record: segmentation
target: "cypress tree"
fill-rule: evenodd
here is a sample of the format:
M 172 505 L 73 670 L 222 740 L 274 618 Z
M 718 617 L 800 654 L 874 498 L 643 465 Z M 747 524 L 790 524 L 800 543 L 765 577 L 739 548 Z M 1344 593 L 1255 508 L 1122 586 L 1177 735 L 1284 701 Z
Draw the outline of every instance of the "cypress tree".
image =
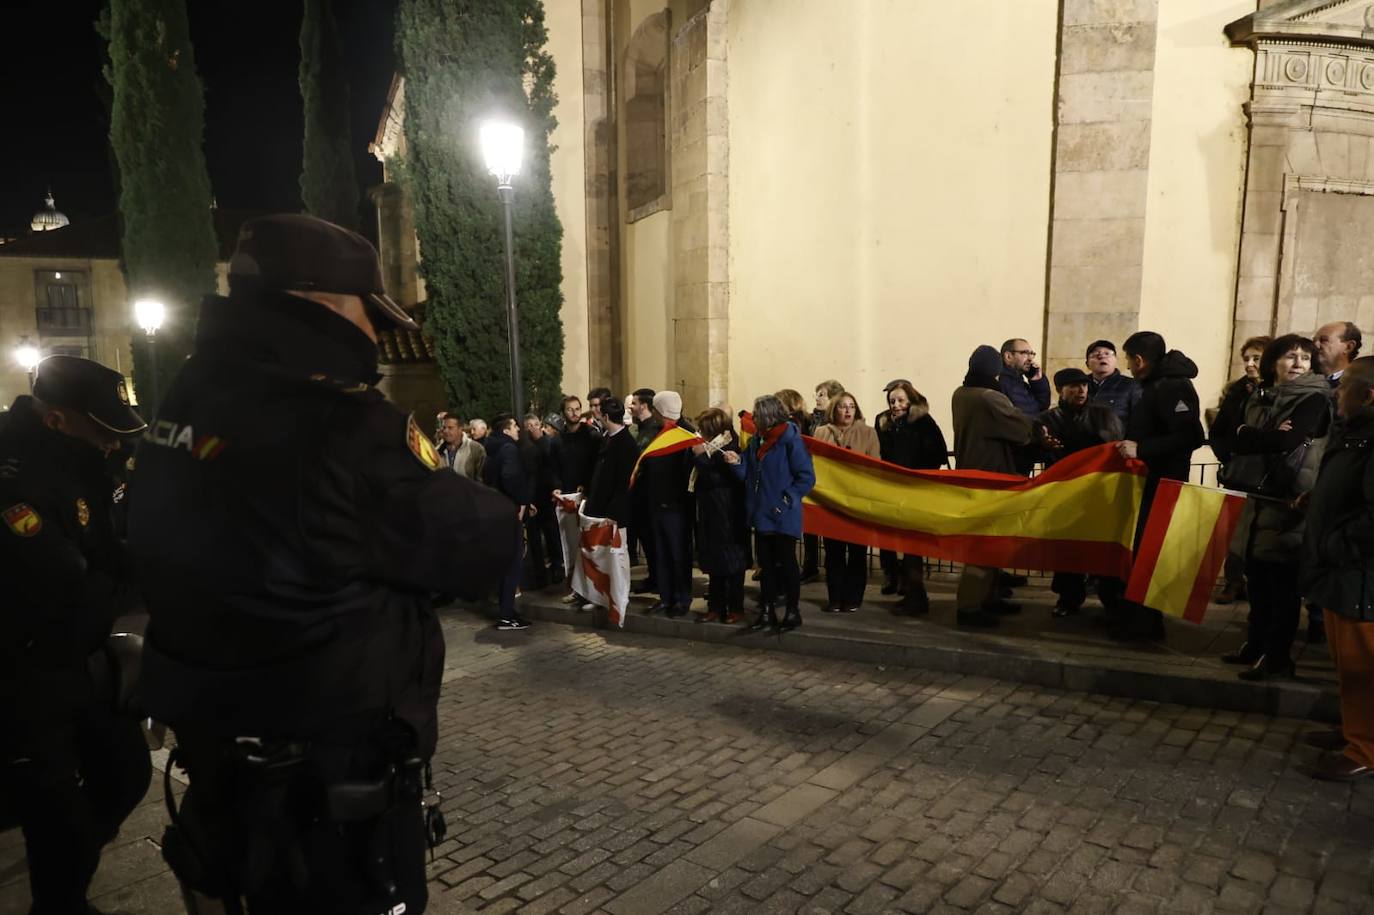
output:
M 514 223 L 516 287 L 526 406 L 542 412 L 558 407 L 564 342 L 561 320 L 561 227 L 554 209 L 549 166 L 549 136 L 554 127 L 553 60 L 544 49 L 547 39 L 542 0 L 401 0 L 397 22 L 397 51 L 405 72 L 405 138 L 409 154 L 401 172 L 415 210 L 427 294 L 426 331 L 434 341 L 436 358 L 450 401 L 476 417 L 509 411 L 509 365 L 502 207 L 493 177 L 486 172 L 478 143 L 479 121 L 496 113 L 517 120 L 525 128 L 525 161 L 515 182 Z
M 119 167 L 123 268 L 131 301 L 144 296 L 159 298 L 167 307 L 166 321 L 156 337 L 159 389 L 165 391 L 193 343 L 195 308 L 201 296 L 216 289 L 215 265 L 218 253 L 211 209 L 211 189 L 202 149 L 204 114 L 202 87 L 196 74 L 184 0 L 111 0 L 109 24 L 109 55 L 113 97 L 110 138 Z M 133 349 L 134 381 L 141 398 L 146 401 L 152 382 L 148 340 L 135 329 Z
M 300 40 L 299 82 L 304 108 L 304 150 L 300 183 L 305 209 L 311 214 L 351 229 L 357 229 L 359 196 L 352 154 L 348 83 L 331 0 L 304 0 Z

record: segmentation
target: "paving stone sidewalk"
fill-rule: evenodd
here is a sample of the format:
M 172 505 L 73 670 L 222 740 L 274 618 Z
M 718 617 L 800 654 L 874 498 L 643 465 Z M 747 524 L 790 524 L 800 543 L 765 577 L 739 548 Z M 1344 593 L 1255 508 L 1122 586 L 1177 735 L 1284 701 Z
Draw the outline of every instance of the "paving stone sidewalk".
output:
M 1310 722 L 1075 693 L 937 671 L 873 665 L 551 624 L 503 634 L 472 612 L 446 614 L 448 655 L 436 773 L 443 785 L 452 835 L 431 865 L 432 912 L 694 913 L 699 912 L 1115 912 L 1374 913 L 1374 783 L 1346 786 L 1312 782 L 1297 769 L 1319 755 L 1298 741 Z M 101 907 L 129 913 L 179 912 L 175 890 L 156 853 L 162 810 L 150 800 L 107 854 L 97 885 Z M 0 915 L 26 912 L 27 897 L 16 835 L 0 835 Z
M 1167 618 L 1164 642 L 1121 642 L 1111 639 L 1101 621 L 1102 607 L 1092 598 L 1079 614 L 1061 619 L 1051 616 L 1056 597 L 1049 589 L 1049 578 L 1033 574 L 1028 585 L 1016 590 L 1015 599 L 1024 606 L 1020 614 L 1001 617 L 1001 625 L 992 629 L 972 629 L 956 626 L 954 593 L 958 575 L 937 570 L 926 580 L 932 611 L 919 617 L 893 615 L 898 598 L 881 595 L 877 575 L 870 582 L 864 603 L 856 613 L 823 614 L 826 592 L 823 581 L 802 587 L 803 628 L 782 637 L 750 634 L 744 628 L 694 624 L 697 614 L 675 621 L 645 613 L 657 595 L 634 595 L 627 625 L 633 631 L 866 662 L 930 668 L 1069 689 L 1246 712 L 1255 711 L 1334 722 L 1338 714 L 1334 668 L 1326 644 L 1308 642 L 1305 621 L 1294 647 L 1298 678 L 1259 685 L 1238 680 L 1239 668 L 1221 663 L 1220 655 L 1236 650 L 1246 639 L 1247 602 L 1209 606 L 1201 625 Z M 537 619 L 592 626 L 595 613 L 578 613 L 560 600 L 564 587 L 527 592 L 522 599 L 523 612 Z M 697 575 L 695 610 L 704 612 L 705 579 Z M 757 586 L 748 584 L 746 603 L 752 609 Z

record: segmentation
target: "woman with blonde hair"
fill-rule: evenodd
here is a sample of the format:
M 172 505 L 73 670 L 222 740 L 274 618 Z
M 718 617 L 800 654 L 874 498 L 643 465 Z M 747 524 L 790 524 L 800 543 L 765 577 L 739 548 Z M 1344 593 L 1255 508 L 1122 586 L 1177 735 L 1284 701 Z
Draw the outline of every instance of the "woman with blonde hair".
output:
M 855 612 L 863 602 L 867 581 L 867 546 L 827 537 L 825 541 L 825 557 L 828 600 L 823 612 Z M 848 392 L 841 392 L 829 402 L 829 422 L 816 430 L 815 439 L 874 458 L 880 458 L 880 445 L 877 433 L 865 421 L 855 397 Z
M 811 413 L 807 408 L 805 400 L 800 393 L 794 389 L 781 389 L 773 395 L 782 403 L 789 420 L 794 424 L 802 435 L 811 435 L 813 426 Z

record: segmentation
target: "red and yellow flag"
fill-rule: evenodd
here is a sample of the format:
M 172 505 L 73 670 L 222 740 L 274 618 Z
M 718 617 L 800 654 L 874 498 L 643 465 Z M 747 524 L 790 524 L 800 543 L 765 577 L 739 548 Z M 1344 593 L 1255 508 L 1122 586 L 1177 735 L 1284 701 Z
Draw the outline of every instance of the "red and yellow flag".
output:
M 1213 588 L 1226 556 L 1229 544 L 1245 502 L 1244 494 L 1162 479 L 1154 498 L 1126 593 L 1127 599 L 1195 623 L 1201 622 Z
M 638 458 L 632 471 L 630 482 L 631 488 L 635 484 L 643 461 L 647 458 L 655 458 L 679 452 L 705 443 L 698 435 L 683 428 L 672 421 L 668 421 L 663 429 L 650 443 Z
M 807 438 L 818 482 L 805 502 L 804 531 L 876 547 L 983 566 L 1045 569 L 1125 577 L 1130 568 L 1134 533 L 1144 487 L 1144 465 L 1122 458 L 1111 444 L 1068 455 L 1035 478 L 968 470 L 910 470 Z

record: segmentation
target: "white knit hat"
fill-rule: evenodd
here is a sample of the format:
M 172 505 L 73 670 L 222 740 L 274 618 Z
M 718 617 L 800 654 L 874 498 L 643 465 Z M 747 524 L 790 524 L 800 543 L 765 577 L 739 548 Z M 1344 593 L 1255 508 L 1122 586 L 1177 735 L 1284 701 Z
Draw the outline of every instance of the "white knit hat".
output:
M 653 406 L 659 413 L 667 419 L 676 421 L 680 419 L 682 411 L 682 397 L 675 391 L 659 391 L 653 398 Z

